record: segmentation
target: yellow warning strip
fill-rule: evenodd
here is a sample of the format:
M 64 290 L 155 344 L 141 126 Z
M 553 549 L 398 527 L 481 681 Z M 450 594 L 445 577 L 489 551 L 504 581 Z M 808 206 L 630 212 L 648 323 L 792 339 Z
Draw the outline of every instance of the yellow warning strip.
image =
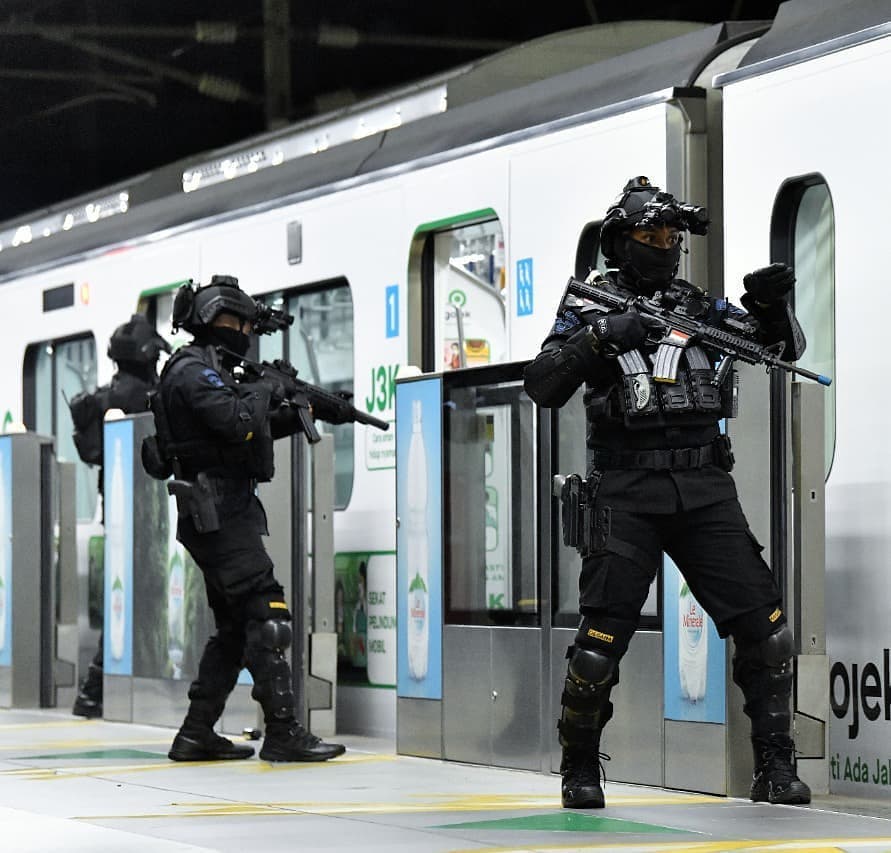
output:
M 253 802 L 183 801 L 171 803 L 172 812 L 129 815 L 99 815 L 81 816 L 81 819 L 91 820 L 155 818 L 168 817 L 184 818 L 229 815 L 249 816 L 268 814 L 290 814 L 301 813 L 319 816 L 352 815 L 376 815 L 460 813 L 493 811 L 532 810 L 559 810 L 561 806 L 558 795 L 467 795 L 459 797 L 433 794 L 426 798 L 418 794 L 414 801 L 396 802 L 323 802 L 299 801 Z M 666 798 L 658 797 L 627 798 L 627 804 L 640 805 L 664 805 L 715 802 L 720 798 L 691 796 Z
M 747 853 L 779 853 L 783 851 L 797 851 L 801 853 L 840 853 L 863 848 L 873 848 L 879 845 L 891 844 L 891 837 L 878 837 L 872 838 L 856 837 L 852 838 L 830 838 L 763 840 L 729 840 L 702 842 L 681 841 L 673 842 L 635 843 L 576 844 L 555 845 L 501 846 L 485 848 L 455 849 L 448 853 L 549 853 L 556 850 L 565 853 L 595 853 L 600 850 L 612 853 L 730 853 L 735 850 Z
M 0 777 L 15 777 L 37 781 L 56 781 L 81 778 L 115 776 L 125 774 L 164 771 L 181 771 L 187 768 L 225 766 L 228 772 L 242 772 L 255 773 L 304 771 L 312 768 L 333 767 L 348 763 L 364 763 L 396 760 L 396 756 L 368 754 L 370 755 L 346 755 L 329 762 L 302 762 L 273 764 L 257 759 L 196 762 L 175 762 L 166 760 L 148 764 L 122 765 L 107 764 L 99 765 L 94 764 L 74 767 L 33 767 L 4 770 L 0 770 Z
M 0 745 L 0 752 L 14 752 L 22 754 L 22 758 L 29 758 L 27 753 L 42 752 L 49 750 L 82 750 L 86 749 L 99 750 L 110 750 L 128 747 L 148 746 L 164 744 L 166 754 L 173 737 L 166 737 L 162 739 L 151 739 L 147 738 L 127 740 L 115 740 L 104 737 L 102 738 L 89 738 L 58 740 L 35 741 L 24 744 L 20 743 L 7 745 Z
M 105 720 L 80 718 L 78 719 L 73 719 L 53 721 L 25 723 L 20 723 L 0 724 L 0 730 L 10 730 L 39 729 L 56 727 L 71 726 L 79 727 L 84 726 L 97 726 L 105 723 Z

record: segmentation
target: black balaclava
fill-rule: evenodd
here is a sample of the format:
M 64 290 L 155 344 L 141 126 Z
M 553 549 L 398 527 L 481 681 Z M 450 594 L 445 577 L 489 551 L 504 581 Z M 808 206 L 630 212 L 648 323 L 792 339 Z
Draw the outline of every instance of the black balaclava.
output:
M 221 326 L 207 326 L 195 331 L 195 341 L 203 346 L 209 345 L 221 347 L 223 351 L 223 362 L 228 366 L 235 364 L 246 354 L 250 346 L 250 336 L 237 329 Z
M 680 261 L 681 247 L 679 243 L 668 250 L 642 243 L 634 239 L 628 233 L 624 240 L 624 256 L 622 260 L 621 271 L 627 282 L 644 295 L 652 296 L 655 291 L 662 289 L 674 279 Z

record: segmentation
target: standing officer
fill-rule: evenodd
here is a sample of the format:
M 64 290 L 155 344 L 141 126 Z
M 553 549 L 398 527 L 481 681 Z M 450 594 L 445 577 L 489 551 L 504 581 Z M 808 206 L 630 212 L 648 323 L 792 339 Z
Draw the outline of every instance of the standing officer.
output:
M 100 387 L 94 392 L 83 392 L 73 397 L 69 404 L 74 430 L 73 437 L 75 446 L 82 461 L 100 466 L 99 477 L 99 489 L 101 495 L 103 480 L 103 427 L 105 414 L 110 409 L 119 409 L 128 415 L 147 411 L 147 394 L 158 384 L 157 363 L 161 351 L 170 352 L 170 346 L 151 326 L 143 314 L 134 314 L 127 322 L 117 327 L 110 338 L 107 353 L 116 365 L 116 370 L 109 384 Z M 90 718 L 103 716 L 103 636 L 100 632 L 99 646 L 82 682 L 71 713 Z
M 292 639 L 291 616 L 261 537 L 268 533 L 265 512 L 256 494 L 257 483 L 270 480 L 273 474 L 273 439 L 299 430 L 299 422 L 280 409 L 285 390 L 265 381 L 237 383 L 232 372 L 247 352 L 258 307 L 231 276 L 214 276 L 209 285 L 193 290 L 190 284 L 179 289 L 173 308 L 173 326 L 191 332 L 195 340 L 177 351 L 166 364 L 152 403 L 161 458 L 172 467 L 179 514 L 177 536 L 201 569 L 216 627 L 203 652 L 196 677 L 189 688 L 189 710 L 168 754 L 173 761 L 187 761 L 248 758 L 254 754 L 251 746 L 234 744 L 213 731 L 243 666 L 247 666 L 254 682 L 252 695 L 263 707 L 266 731 L 259 757 L 271 761 L 323 761 L 344 753 L 343 745 L 326 743 L 306 730 L 296 719 L 291 669 L 284 654 Z
M 567 808 L 603 808 L 598 757 L 601 733 L 612 714 L 611 689 L 619 680 L 619 663 L 638 624 L 640 612 L 665 550 L 679 567 L 695 597 L 714 620 L 720 636 L 734 638 L 733 678 L 743 691 L 756 761 L 750 799 L 784 804 L 808 804 L 811 792 L 795 773 L 790 709 L 793 635 L 780 606 L 782 597 L 739 505 L 731 471 L 733 460 L 728 439 L 719 432 L 719 419 L 735 415 L 735 376 L 732 370 L 716 388 L 715 354 L 698 345 L 685 348 L 673 383 L 651 361 L 658 348 L 635 310 L 598 316 L 593 327 L 581 318 L 578 300 L 565 296 L 541 352 L 525 370 L 525 390 L 541 407 L 562 407 L 584 381 L 588 454 L 587 491 L 593 505 L 591 547 L 581 549 L 580 626 L 567 655 L 569 661 L 558 728 L 562 747 L 562 803 Z M 744 335 L 762 344 L 784 343 L 786 358 L 797 359 L 804 351 L 805 339 L 785 297 L 795 280 L 792 269 L 777 263 L 744 276 L 744 311 L 677 278 L 683 230 L 704 235 L 708 222 L 705 209 L 682 204 L 641 176 L 630 180 L 606 214 L 601 231 L 601 249 L 611 270 L 596 284 L 626 297 L 661 293 L 661 300 L 710 325 Z

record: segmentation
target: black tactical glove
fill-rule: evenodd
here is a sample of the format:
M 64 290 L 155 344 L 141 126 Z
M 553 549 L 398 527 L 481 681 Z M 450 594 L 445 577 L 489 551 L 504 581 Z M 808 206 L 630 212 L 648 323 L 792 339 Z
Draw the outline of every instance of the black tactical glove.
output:
M 794 270 L 783 263 L 778 262 L 756 270 L 744 276 L 743 283 L 746 290 L 756 302 L 766 306 L 776 302 L 783 298 L 792 288 L 796 281 Z
M 593 333 L 598 342 L 600 352 L 604 355 L 618 355 L 637 348 L 645 342 L 647 334 L 646 328 L 638 312 L 633 310 L 620 314 L 613 314 L 597 317 L 592 325 Z

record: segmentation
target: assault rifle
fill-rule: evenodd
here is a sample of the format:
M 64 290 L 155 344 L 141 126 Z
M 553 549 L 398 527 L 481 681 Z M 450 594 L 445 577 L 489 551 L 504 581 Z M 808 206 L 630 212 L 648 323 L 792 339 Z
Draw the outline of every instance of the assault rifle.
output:
M 288 361 L 277 359 L 272 362 L 256 362 L 242 358 L 241 363 L 244 377 L 249 381 L 263 381 L 273 385 L 281 385 L 285 395 L 284 404 L 294 409 L 302 429 L 310 443 L 318 442 L 320 437 L 313 420 L 313 416 L 331 424 L 358 422 L 385 431 L 389 429 L 389 424 L 355 408 L 350 401 L 353 395 L 348 392 L 332 392 L 298 379 L 298 372 Z
M 666 382 L 675 382 L 680 355 L 688 344 L 699 343 L 722 354 L 713 382 L 716 387 L 723 383 L 736 358 L 752 365 L 763 364 L 768 370 L 779 369 L 803 376 L 828 387 L 832 378 L 799 367 L 781 359 L 783 344 L 766 346 L 741 335 L 708 325 L 663 303 L 659 295 L 653 298 L 642 296 L 623 296 L 611 290 L 570 277 L 566 292 L 577 299 L 579 303 L 563 302 L 596 327 L 596 316 L 613 311 L 637 310 L 645 326 L 659 331 L 661 336 L 653 342 L 660 343 L 654 366 L 654 380 Z M 606 355 L 617 355 L 607 350 Z M 746 326 L 739 324 L 742 331 Z

